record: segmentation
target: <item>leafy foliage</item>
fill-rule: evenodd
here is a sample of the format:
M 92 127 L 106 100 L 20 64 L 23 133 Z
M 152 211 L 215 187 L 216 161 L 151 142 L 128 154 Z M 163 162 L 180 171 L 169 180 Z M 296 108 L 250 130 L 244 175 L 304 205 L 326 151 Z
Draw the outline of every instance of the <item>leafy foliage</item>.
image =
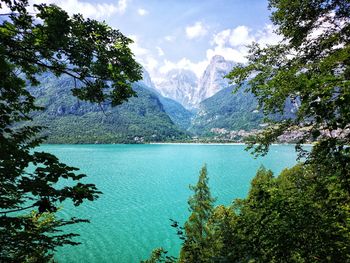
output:
M 268 233 L 260 232 L 255 237 L 259 245 L 254 248 L 253 257 L 277 261 L 285 257 L 291 262 L 311 262 L 315 261 L 336 262 L 349 262 L 349 249 L 347 244 L 349 236 L 349 212 L 348 207 L 350 194 L 349 187 L 350 163 L 349 134 L 350 122 L 350 77 L 349 73 L 350 67 L 350 3 L 346 1 L 320 1 L 306 0 L 300 1 L 270 0 L 270 7 L 273 11 L 271 19 L 284 39 L 279 45 L 262 47 L 255 44 L 251 46 L 248 64 L 235 67 L 227 77 L 242 86 L 249 77 L 250 91 L 257 96 L 260 106 L 269 114 L 282 111 L 288 99 L 298 101 L 299 105 L 295 120 L 290 118 L 278 123 L 274 123 L 251 141 L 249 147 L 253 148 L 255 143 L 259 143 L 254 152 L 265 154 L 270 144 L 280 135 L 287 131 L 299 130 L 303 132 L 303 136 L 298 143 L 297 148 L 300 157 L 307 157 L 304 165 L 285 172 L 276 180 L 264 178 L 261 193 L 266 195 L 268 201 L 260 200 L 259 205 L 253 210 L 253 198 L 244 203 L 241 209 L 243 216 L 247 204 L 252 207 L 247 210 L 253 217 L 263 213 Z M 309 139 L 317 141 L 310 153 L 305 153 L 299 145 Z M 282 240 L 291 240 L 286 243 L 278 242 Z M 304 211 L 298 213 L 293 211 Z
M 112 29 L 105 24 L 90 19 L 84 20 L 81 15 L 68 16 L 66 12 L 54 5 L 34 5 L 38 13 L 32 14 L 27 11 L 28 4 L 27 0 L 13 1 L 1 0 L 0 5 L 9 7 L 12 12 L 3 16 L 0 26 L 0 190 L 0 233 L 1 239 L 0 262 L 14 262 L 31 261 L 38 262 L 47 261 L 55 247 L 67 244 L 74 245 L 79 243 L 70 240 L 75 234 L 58 234 L 59 227 L 84 221 L 80 219 L 73 218 L 66 220 L 55 219 L 45 220 L 45 213 L 53 213 L 57 211 L 57 204 L 70 199 L 77 207 L 85 200 L 95 200 L 100 193 L 94 185 L 77 182 L 86 175 L 75 172 L 79 169 L 62 164 L 55 156 L 42 152 L 36 152 L 34 148 L 44 140 L 37 134 L 43 128 L 29 124 L 18 126 L 17 122 L 32 121 L 30 115 L 34 110 L 38 111 L 43 109 L 35 105 L 35 98 L 26 90 L 27 82 L 32 86 L 39 86 L 38 76 L 48 71 L 58 76 L 65 74 L 82 83 L 80 87 L 74 86 L 74 93 L 78 98 L 98 103 L 108 100 L 114 105 L 118 105 L 135 94 L 131 87 L 131 82 L 139 80 L 141 76 L 140 67 L 134 60 L 128 45 L 131 41 L 116 30 Z M 37 208 L 39 212 L 27 217 L 26 209 Z M 71 182 L 69 186 L 62 183 L 67 179 Z M 62 187 L 56 185 L 60 182 Z
M 349 2 L 343 0 L 321 1 L 307 0 L 290 2 L 286 0 L 271 0 L 272 20 L 277 27 L 277 31 L 285 38 L 279 45 L 261 47 L 257 44 L 252 44 L 248 58 L 248 65 L 237 65 L 227 77 L 242 87 L 249 77 L 247 89 L 254 94 L 265 113 L 269 114 L 283 111 L 287 99 L 299 101 L 299 107 L 295 119 L 289 118 L 270 127 L 252 141 L 251 146 L 255 143 L 259 143 L 258 152 L 266 152 L 270 144 L 280 135 L 287 131 L 304 129 L 304 135 L 298 143 L 302 143 L 309 138 L 320 141 L 323 148 L 327 148 L 331 156 L 335 152 L 341 152 L 347 155 L 349 150 L 344 150 L 344 145 L 349 144 L 350 96 L 349 90 L 350 70 L 350 25 Z M 337 133 L 336 141 L 334 137 Z
M 260 169 L 253 181 L 250 192 L 247 198 L 243 200 L 237 200 L 233 208 L 236 212 L 236 225 L 232 229 L 235 242 L 234 248 L 235 254 L 232 258 L 237 262 L 240 257 L 258 261 L 269 262 L 312 262 L 316 261 L 327 262 L 347 262 L 350 256 L 349 251 L 349 215 L 348 205 L 349 195 L 343 192 L 339 197 L 334 198 L 339 193 L 335 186 L 340 180 L 328 177 L 327 171 L 315 171 L 313 166 L 299 165 L 291 169 L 286 169 L 276 178 L 272 177 L 272 173 L 264 169 Z
M 226 207 L 222 205 L 207 210 L 203 209 L 196 211 L 210 211 L 203 221 L 194 220 L 200 217 L 193 212 L 185 226 L 185 233 L 177 234 L 184 240 L 178 262 L 298 262 L 348 262 L 350 258 L 350 205 L 350 197 L 346 190 L 339 188 L 342 178 L 329 173 L 326 166 L 321 167 L 313 165 L 299 164 L 292 168 L 283 170 L 278 177 L 274 177 L 272 172 L 263 167 L 259 169 L 251 184 L 251 188 L 248 195 L 245 199 L 236 199 L 231 206 Z M 178 223 L 174 221 L 172 226 L 179 229 Z

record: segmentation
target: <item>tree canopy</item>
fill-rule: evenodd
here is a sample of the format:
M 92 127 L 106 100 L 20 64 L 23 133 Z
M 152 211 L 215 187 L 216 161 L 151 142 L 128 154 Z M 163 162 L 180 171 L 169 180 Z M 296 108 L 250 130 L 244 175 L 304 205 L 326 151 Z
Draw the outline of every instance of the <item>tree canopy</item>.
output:
M 348 152 L 348 149 L 344 150 L 344 145 L 349 144 L 350 132 L 350 42 L 350 1 L 342 0 L 321 1 L 311 0 L 296 1 L 280 0 L 269 0 L 269 6 L 272 11 L 271 19 L 276 28 L 276 32 L 284 38 L 279 44 L 270 46 L 259 46 L 256 42 L 250 46 L 247 64 L 234 67 L 228 77 L 241 88 L 248 79 L 248 88 L 258 99 L 261 109 L 267 114 L 278 112 L 283 113 L 287 100 L 295 102 L 296 116 L 277 123 L 271 122 L 268 128 L 251 142 L 251 146 L 255 143 L 259 143 L 257 150 L 265 153 L 270 144 L 281 134 L 291 131 L 300 131 L 303 135 L 298 143 L 302 143 L 309 139 L 320 141 L 316 149 L 327 149 L 331 155 L 335 152 Z
M 0 0 L 0 7 L 6 7 L 11 11 L 6 14 L 0 14 L 0 172 L 0 234 L 1 238 L 0 261 L 5 262 L 39 261 L 48 260 L 51 256 L 50 252 L 57 246 L 68 244 L 74 245 L 79 243 L 70 240 L 75 234 L 59 233 L 59 227 L 87 220 L 73 218 L 66 220 L 55 218 L 54 213 L 57 209 L 57 204 L 70 199 L 75 205 L 79 205 L 85 200 L 95 200 L 100 193 L 94 185 L 79 182 L 86 175 L 77 173 L 78 169 L 61 163 L 54 155 L 36 151 L 36 147 L 44 140 L 37 135 L 43 127 L 31 126 L 31 113 L 42 109 L 35 105 L 35 99 L 26 89 L 27 85 L 40 86 L 37 76 L 45 72 L 50 72 L 58 76 L 66 74 L 74 78 L 75 84 L 72 88 L 73 94 L 80 99 L 96 103 L 109 102 L 114 106 L 120 104 L 135 94 L 130 83 L 141 79 L 141 67 L 134 59 L 132 52 L 128 46 L 132 41 L 117 30 L 111 28 L 104 23 L 89 19 L 85 19 L 80 15 L 69 16 L 65 11 L 54 5 L 34 5 L 35 13 L 28 12 L 29 5 L 27 0 L 12 1 Z M 56 183 L 67 179 L 78 182 L 72 184 L 61 184 L 59 188 Z M 26 209 L 38 209 L 31 214 Z

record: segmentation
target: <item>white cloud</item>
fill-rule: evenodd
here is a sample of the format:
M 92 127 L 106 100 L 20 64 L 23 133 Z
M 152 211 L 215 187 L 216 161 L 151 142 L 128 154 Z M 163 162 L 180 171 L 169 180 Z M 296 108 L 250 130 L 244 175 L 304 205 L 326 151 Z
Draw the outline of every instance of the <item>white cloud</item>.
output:
M 186 34 L 189 39 L 192 39 L 201 37 L 206 35 L 207 33 L 208 32 L 206 27 L 200 22 L 196 22 L 193 26 L 190 26 L 186 27 Z
M 95 4 L 78 0 L 33 0 L 29 2 L 32 4 L 38 4 L 42 3 L 51 4 L 55 4 L 59 6 L 65 10 L 70 14 L 81 13 L 84 17 L 88 17 L 96 19 L 102 19 L 107 18 L 111 16 L 116 13 L 120 14 L 124 14 L 126 10 L 127 6 L 127 0 L 119 0 L 117 4 L 99 3 Z
M 0 11 L 1 14 L 6 14 L 11 13 L 11 9 L 7 7 L 7 5 L 3 2 L 1 2 L 1 6 Z
M 136 59 L 147 71 L 151 76 L 153 80 L 153 78 L 158 75 L 158 70 L 159 64 L 158 60 L 154 57 L 151 51 L 151 50 L 144 48 L 140 45 L 140 38 L 136 35 L 129 35 L 128 37 L 132 39 L 134 41 L 130 46 L 131 49 L 134 54 Z M 158 52 L 159 54 L 159 47 L 156 48 Z
M 119 13 L 123 14 L 124 13 L 125 13 L 127 6 L 127 1 L 129 0 L 119 0 L 118 3 L 118 7 Z
M 229 38 L 229 42 L 231 45 L 235 47 L 236 46 L 246 45 L 252 43 L 254 40 L 254 36 L 252 36 L 249 34 L 251 30 L 248 27 L 244 26 L 239 26 L 237 27 L 231 31 L 231 34 Z
M 150 53 L 149 50 L 144 48 L 139 45 L 139 37 L 136 35 L 129 35 L 128 37 L 134 41 L 131 45 L 130 43 L 130 48 L 136 57 L 140 57 L 146 55 Z
M 271 45 L 279 43 L 281 40 L 282 42 L 282 38 L 281 36 L 274 33 L 275 27 L 272 25 L 266 25 L 263 29 L 258 31 L 255 38 L 257 39 L 255 41 L 260 44 L 265 46 L 266 45 Z
M 223 30 L 214 35 L 212 41 L 211 40 L 212 47 L 206 51 L 206 57 L 203 61 L 194 62 L 185 57 L 177 61 L 170 61 L 165 58 L 158 70 L 161 75 L 166 73 L 173 69 L 185 69 L 193 71 L 197 76 L 198 78 L 201 77 L 204 71 L 210 62 L 210 61 L 214 55 L 220 55 L 229 60 L 236 62 L 243 63 L 247 62 L 246 56 L 248 53 L 248 49 L 247 45 L 251 44 L 254 41 L 263 45 L 270 44 L 277 44 L 282 38 L 273 32 L 274 29 L 272 25 L 266 25 L 263 29 L 254 32 L 246 26 L 239 26 L 235 28 Z
M 209 63 L 205 60 L 197 62 L 193 62 L 187 58 L 182 58 L 182 59 L 176 62 L 168 61 L 170 60 L 165 60 L 164 59 L 163 64 L 159 69 L 160 74 L 164 74 L 168 72 L 173 69 L 184 69 L 193 71 L 197 76 L 199 78 L 203 73 L 208 64 Z
M 274 27 L 271 25 L 267 25 L 262 29 L 254 33 L 249 27 L 242 25 L 232 29 L 226 29 L 221 31 L 213 36 L 212 44 L 212 48 L 207 50 L 206 53 L 207 59 L 209 60 L 215 55 L 220 55 L 226 58 L 224 59 L 235 61 L 233 62 L 243 63 L 247 62 L 246 57 L 248 53 L 247 45 L 251 44 L 252 42 L 256 42 L 262 45 L 272 44 L 276 44 L 283 39 L 280 36 L 274 33 Z
M 157 68 L 158 68 L 159 64 L 157 60 L 153 57 L 150 55 L 148 55 L 141 61 L 140 62 L 146 69 L 151 75 L 154 75 Z
M 166 36 L 165 35 L 164 39 L 169 42 L 173 42 L 175 39 L 175 37 L 170 35 Z
M 225 47 L 217 46 L 213 49 L 208 49 L 206 52 L 206 56 L 209 62 L 213 56 L 216 55 L 220 55 L 224 57 L 227 60 L 233 61 L 239 63 L 246 63 L 247 61 L 248 60 L 244 57 L 246 56 L 248 52 L 248 48 L 244 47 L 240 47 L 239 49 L 229 48 L 231 47 Z
M 153 80 L 162 79 L 166 73 L 173 69 L 184 69 L 193 71 L 199 79 L 200 78 L 214 55 L 222 55 L 225 59 L 242 63 L 248 62 L 245 57 L 248 53 L 248 46 L 253 41 L 257 42 L 263 45 L 270 44 L 275 44 L 281 40 L 281 37 L 274 33 L 274 27 L 271 25 L 267 25 L 260 30 L 254 31 L 246 26 L 239 26 L 235 28 L 222 30 L 213 36 L 211 43 L 211 48 L 206 50 L 206 56 L 203 60 L 197 61 L 192 61 L 186 57 L 176 61 L 171 61 L 166 58 L 163 50 L 161 47 L 157 46 L 151 49 L 146 49 L 141 46 L 139 37 L 135 35 L 129 36 L 131 38 L 135 41 L 131 46 L 138 62 L 142 64 L 150 74 Z M 167 41 L 174 41 L 176 36 L 169 35 L 163 38 Z M 162 61 L 159 60 L 160 57 L 164 57 Z
M 144 16 L 149 14 L 150 13 L 146 10 L 142 8 L 139 8 L 137 11 L 140 16 Z
M 164 52 L 162 49 L 163 48 L 157 47 L 156 48 L 158 52 L 159 57 L 160 56 L 164 56 L 165 53 Z
M 204 71 L 210 62 L 210 61 L 214 55 L 222 55 L 226 60 L 230 60 L 236 62 L 243 63 L 247 62 L 246 56 L 248 53 L 248 49 L 247 45 L 251 44 L 254 41 L 262 45 L 271 44 L 275 44 L 282 40 L 282 38 L 274 33 L 274 27 L 271 25 L 267 25 L 260 30 L 254 31 L 248 27 L 242 25 L 235 28 L 222 30 L 213 36 L 211 43 L 212 47 L 206 51 L 206 57 L 203 61 L 194 62 L 185 57 L 177 61 L 170 61 L 164 58 L 163 62 L 159 63 L 160 67 L 154 70 L 155 74 L 152 78 L 159 77 L 173 69 L 185 69 L 193 71 L 198 77 L 201 77 Z M 192 36 L 196 35 L 197 37 L 200 35 L 193 33 L 201 30 L 197 29 L 192 32 Z M 170 37 L 169 35 L 169 40 L 173 40 Z
M 230 29 L 226 29 L 214 35 L 212 43 L 213 46 L 215 44 L 219 46 L 224 46 L 227 41 L 229 40 L 231 34 L 231 30 Z

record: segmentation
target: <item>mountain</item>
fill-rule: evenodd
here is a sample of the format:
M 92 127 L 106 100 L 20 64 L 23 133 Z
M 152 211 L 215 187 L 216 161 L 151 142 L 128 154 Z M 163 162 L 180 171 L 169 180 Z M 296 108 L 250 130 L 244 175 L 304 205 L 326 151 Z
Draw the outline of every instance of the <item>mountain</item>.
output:
M 176 111 L 168 108 L 174 107 L 180 112 L 179 105 L 173 106 L 170 101 L 166 107 L 162 104 L 161 100 L 165 101 L 167 99 L 162 98 L 141 82 L 133 84 L 133 88 L 137 93 L 137 97 L 130 98 L 128 102 L 113 108 L 109 104 L 98 105 L 81 101 L 73 97 L 70 90 L 74 85 L 72 79 L 66 76 L 57 78 L 50 74 L 46 74 L 39 77 L 40 86 L 29 88 L 29 90 L 37 99 L 37 104 L 45 107 L 45 111 L 34 113 L 34 124 L 48 126 L 43 132 L 47 137 L 47 143 L 126 143 L 170 140 L 174 138 L 180 138 L 188 136 L 176 126 L 166 112 L 165 108 L 172 112 Z M 178 113 L 174 113 L 173 119 Z
M 203 101 L 199 105 L 199 109 L 196 116 L 194 117 L 190 131 L 199 135 L 204 135 L 209 133 L 212 128 L 223 128 L 229 130 L 250 130 L 255 128 L 259 128 L 259 126 L 262 122 L 263 114 L 257 110 L 257 103 L 256 99 L 252 93 L 247 93 L 240 89 L 237 93 L 233 94 L 233 87 L 231 86 L 223 89 L 211 97 Z
M 164 111 L 166 112 L 171 119 L 179 128 L 183 130 L 187 130 L 190 128 L 192 119 L 194 115 L 194 113 L 193 112 L 186 109 L 179 103 L 174 100 L 160 96 L 159 95 L 159 99 L 163 106 Z
M 258 105 L 256 97 L 250 92 L 245 92 L 246 88 L 244 86 L 235 93 L 233 93 L 234 86 L 230 86 L 218 92 L 211 97 L 203 101 L 199 105 L 199 109 L 196 115 L 193 119 L 189 131 L 198 135 L 208 135 L 213 128 L 224 129 L 228 131 L 237 131 L 242 130 L 249 131 L 253 129 L 262 129 L 265 125 L 263 121 L 265 116 L 262 112 L 258 110 Z M 270 115 L 269 117 L 277 121 L 288 118 L 294 118 L 296 110 L 298 107 L 298 102 L 292 102 L 291 100 L 287 100 L 285 106 L 283 115 L 279 114 Z
M 155 87 L 148 72 L 147 71 L 143 66 L 142 69 L 142 80 L 141 80 L 138 82 L 153 90 L 155 90 Z
M 219 56 L 214 56 L 204 73 L 201 79 L 197 81 L 195 74 L 187 70 L 173 70 L 167 74 L 168 78 L 161 83 L 163 89 L 159 90 L 159 82 L 156 88 L 146 70 L 143 73 L 143 80 L 133 84 L 133 88 L 137 93 L 137 97 L 130 98 L 128 102 L 113 108 L 107 103 L 99 105 L 81 101 L 71 95 L 71 89 L 75 84 L 69 76 L 62 76 L 58 79 L 51 74 L 44 74 L 39 77 L 40 86 L 28 89 L 37 99 L 37 104 L 44 107 L 45 111 L 33 113 L 34 124 L 43 125 L 47 127 L 42 134 L 47 136 L 47 143 L 135 143 L 155 141 L 165 141 L 188 138 L 189 134 L 203 136 L 212 134 L 213 129 L 219 132 L 226 130 L 231 131 L 259 129 L 263 126 L 263 114 L 257 110 L 257 101 L 254 95 L 241 89 L 236 94 L 232 93 L 233 87 L 222 77 L 230 71 L 233 64 Z M 293 116 L 297 106 L 287 100 L 284 116 L 273 116 L 277 119 Z M 189 110 L 180 104 L 181 100 Z M 170 94 L 174 99 L 169 98 Z
M 199 81 L 193 101 L 193 105 L 199 105 L 199 103 L 212 96 L 221 90 L 229 86 L 228 80 L 223 77 L 228 74 L 232 70 L 234 63 L 230 61 L 226 61 L 223 56 L 216 55 L 212 57 L 210 62 Z
M 197 77 L 192 71 L 188 70 L 179 69 L 175 69 L 168 72 L 164 77 L 162 81 L 156 83 L 156 87 L 159 92 L 165 97 L 170 98 L 182 104 L 186 109 L 191 109 L 195 106 L 194 103 L 195 99 L 194 98 L 197 86 Z
M 161 94 L 155 87 L 148 72 L 143 68 L 143 78 L 139 83 L 152 92 L 157 94 L 158 97 L 163 106 L 164 110 L 175 124 L 180 128 L 184 130 L 186 130 L 190 127 L 191 123 L 191 120 L 194 114 L 194 113 L 184 108 L 184 106 L 178 102 L 172 99 L 164 97 Z
M 223 88 L 228 87 L 228 80 L 223 77 L 228 74 L 234 65 L 234 63 L 230 61 L 226 61 L 222 56 L 216 55 L 211 60 L 199 81 L 193 72 L 189 70 L 179 69 L 175 69 L 170 71 L 164 76 L 162 81 L 156 83 L 155 88 L 164 96 L 172 99 L 182 104 L 186 108 L 190 110 L 197 109 L 200 102 L 212 96 Z

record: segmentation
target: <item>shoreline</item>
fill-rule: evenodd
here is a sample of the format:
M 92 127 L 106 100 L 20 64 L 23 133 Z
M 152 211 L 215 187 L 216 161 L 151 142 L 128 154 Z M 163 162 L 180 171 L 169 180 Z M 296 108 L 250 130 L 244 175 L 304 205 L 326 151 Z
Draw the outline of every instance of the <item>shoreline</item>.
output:
M 197 142 L 150 142 L 152 143 L 147 143 L 145 144 L 160 145 L 247 145 L 244 143 L 233 143 L 235 142 L 227 143 L 212 143 L 208 142 L 208 143 L 201 142 L 195 143 Z
M 74 145 L 78 146 L 87 145 L 202 145 L 223 146 L 227 145 L 228 146 L 244 146 L 248 145 L 246 143 L 238 142 L 223 143 L 197 142 L 199 143 L 193 142 L 152 142 L 148 143 L 46 143 L 40 144 L 39 148 L 42 145 L 69 145 L 74 146 Z M 293 143 L 274 143 L 270 145 L 273 146 L 284 146 L 282 145 L 294 146 L 297 144 Z M 314 145 L 309 143 L 310 144 L 302 144 L 300 145 L 309 147 L 308 146 L 312 147 Z
M 243 145 L 243 146 L 248 144 L 244 143 L 238 142 L 222 143 L 213 143 L 207 142 L 209 143 L 201 142 L 197 143 L 193 142 L 152 142 L 150 143 L 144 143 L 146 144 L 163 145 Z M 291 145 L 296 145 L 296 143 L 274 143 L 270 145 L 272 146 Z M 313 146 L 313 144 L 308 143 L 306 144 L 300 144 L 303 146 Z

